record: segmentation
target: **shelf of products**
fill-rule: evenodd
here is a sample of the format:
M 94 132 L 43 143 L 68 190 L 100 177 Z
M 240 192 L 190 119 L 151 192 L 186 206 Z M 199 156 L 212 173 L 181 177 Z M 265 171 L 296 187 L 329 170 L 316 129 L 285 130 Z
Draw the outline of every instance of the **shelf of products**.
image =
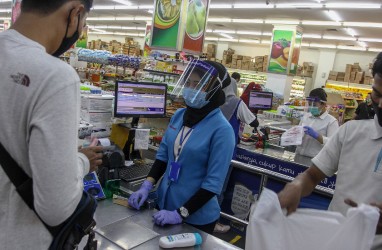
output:
M 326 88 L 337 90 L 346 93 L 344 97 L 344 98 L 355 99 L 362 101 L 366 98 L 367 94 L 371 93 L 372 89 L 372 85 L 359 84 L 343 82 L 333 81 L 327 81 L 326 84 Z
M 153 74 L 166 75 L 170 75 L 179 77 L 181 75 L 177 73 L 165 72 L 154 70 L 148 69 L 144 69 L 142 70 Z
M 240 73 L 241 77 L 241 83 L 242 85 L 246 85 L 250 83 L 250 82 L 254 82 L 265 85 L 267 78 L 267 74 L 262 72 L 258 72 L 245 70 L 235 69 L 227 68 L 228 73 L 231 75 L 232 75 L 232 73 L 236 72 Z
M 291 93 L 290 97 L 293 98 L 300 97 L 304 97 L 304 95 L 306 80 L 303 78 L 294 78 L 292 82 Z

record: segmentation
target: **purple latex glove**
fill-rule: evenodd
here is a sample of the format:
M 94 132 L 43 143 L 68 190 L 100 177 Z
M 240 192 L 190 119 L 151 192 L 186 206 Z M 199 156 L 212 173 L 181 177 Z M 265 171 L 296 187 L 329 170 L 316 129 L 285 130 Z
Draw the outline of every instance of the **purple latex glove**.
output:
M 137 191 L 132 194 L 131 195 L 128 200 L 128 204 L 138 210 L 140 209 L 140 208 L 146 200 L 150 191 L 152 190 L 153 186 L 153 185 L 150 181 L 146 180 L 145 180 L 138 191 Z
M 166 225 L 167 224 L 171 224 L 173 225 L 182 223 L 182 219 L 178 212 L 176 210 L 172 211 L 165 210 L 161 210 L 153 215 L 154 220 L 155 224 L 162 226 Z
M 317 132 L 312 128 L 308 126 L 304 126 L 304 130 L 305 134 L 306 134 L 317 140 L 320 135 L 318 132 Z

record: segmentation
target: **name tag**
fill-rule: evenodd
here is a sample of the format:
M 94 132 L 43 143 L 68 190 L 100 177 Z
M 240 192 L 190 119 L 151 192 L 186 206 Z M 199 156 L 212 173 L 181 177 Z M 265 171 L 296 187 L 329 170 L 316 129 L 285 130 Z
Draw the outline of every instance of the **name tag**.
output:
M 175 162 L 171 162 L 171 165 L 168 178 L 171 181 L 177 183 L 181 166 L 179 163 Z

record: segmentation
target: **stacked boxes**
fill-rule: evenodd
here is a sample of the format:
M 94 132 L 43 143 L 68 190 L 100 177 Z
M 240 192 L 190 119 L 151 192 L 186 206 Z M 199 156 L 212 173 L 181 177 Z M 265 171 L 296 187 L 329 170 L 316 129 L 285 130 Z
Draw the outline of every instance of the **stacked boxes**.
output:
M 212 44 L 208 44 L 207 47 L 207 52 L 206 50 L 207 54 L 206 52 L 207 56 L 207 59 L 210 60 L 212 58 L 216 58 L 216 45 Z
M 372 84 L 373 80 L 371 74 L 368 72 L 362 71 L 362 69 L 359 64 L 360 63 L 355 63 L 353 64 L 347 64 L 345 70 L 345 72 L 336 72 L 332 71 L 330 72 L 328 80 L 338 81 L 351 83 L 362 84 L 368 84 L 368 85 Z
M 112 108 L 114 97 L 105 95 L 103 96 L 99 95 L 81 95 L 81 118 L 88 123 L 92 124 L 97 128 L 106 128 L 110 125 L 112 117 Z
M 314 70 L 314 66 L 313 63 L 309 62 L 303 62 L 303 66 L 301 75 L 307 77 L 312 77 L 313 75 Z

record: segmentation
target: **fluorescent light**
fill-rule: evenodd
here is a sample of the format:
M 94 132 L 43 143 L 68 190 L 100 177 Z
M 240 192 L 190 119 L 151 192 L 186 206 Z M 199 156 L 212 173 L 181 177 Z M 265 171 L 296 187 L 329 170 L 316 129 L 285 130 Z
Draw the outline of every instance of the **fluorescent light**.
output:
M 282 9 L 297 8 L 322 8 L 323 6 L 322 4 L 310 3 L 284 3 L 282 4 L 276 4 L 276 8 Z
M 232 22 L 235 23 L 256 23 L 260 24 L 264 23 L 264 20 L 260 19 L 232 19 Z
M 228 23 L 232 21 L 232 19 L 228 18 L 208 18 L 207 21 L 210 22 L 221 22 Z
M 347 28 L 345 29 L 348 34 L 354 37 L 358 35 L 357 34 L 354 29 L 350 28 Z
M 264 32 L 263 31 L 262 36 L 273 36 L 273 33 L 271 32 Z
M 111 10 L 115 8 L 115 6 L 113 5 L 96 5 L 91 9 L 98 10 Z
M 382 39 L 374 38 L 359 38 L 358 40 L 362 42 L 375 42 L 382 43 Z
M 334 49 L 338 46 L 335 45 L 323 44 L 317 44 L 313 43 L 313 45 L 311 42 L 310 47 L 315 48 L 329 48 Z
M 233 37 L 224 33 L 222 33 L 218 34 L 224 37 L 229 39 L 233 39 Z M 220 39 L 219 38 L 219 40 L 220 40 Z
M 302 43 L 301 46 L 305 47 L 309 47 L 311 45 L 308 43 Z
M 0 0 L 0 3 L 11 2 L 13 1 L 11 0 Z
M 373 52 L 382 52 L 382 49 L 380 48 L 368 48 L 368 51 Z
M 206 32 L 211 33 L 214 31 L 211 29 L 206 29 Z
M 92 7 L 94 8 L 92 9 L 97 10 L 123 10 L 134 9 L 138 9 L 138 6 L 128 5 L 96 5 Z
M 238 42 L 238 40 L 237 39 L 233 39 L 232 37 L 232 39 L 228 38 L 219 38 L 219 41 L 230 42 Z
M 357 41 L 357 44 L 362 47 L 365 48 L 369 46 L 364 42 L 360 41 Z
M 128 5 L 132 5 L 132 3 L 128 1 L 124 0 L 111 0 L 113 1 L 121 4 Z
M 108 29 L 125 30 L 146 30 L 146 28 L 145 27 L 129 26 L 121 26 L 105 25 L 99 25 L 91 26 L 90 24 L 89 28 L 94 29 Z
M 382 23 L 378 23 L 362 22 L 344 22 L 343 24 L 344 26 L 355 27 L 359 27 L 376 28 L 382 28 Z
M 341 26 L 341 24 L 337 22 L 327 21 L 302 21 L 301 24 L 304 25 L 309 25 L 316 26 L 314 25 L 321 26 Z
M 90 29 L 93 31 L 94 31 L 102 33 L 106 33 L 106 31 L 104 30 L 93 28 Z
M 0 9 L 0 13 L 10 13 L 11 11 L 11 9 Z
M 277 20 L 270 19 L 263 21 L 267 24 L 287 24 L 296 25 L 300 23 L 300 21 L 296 20 L 281 20 L 283 19 Z
M 263 9 L 274 8 L 274 5 L 272 4 L 248 4 L 244 3 L 240 4 L 240 3 L 238 4 L 234 4 L 234 8 L 241 9 Z
M 146 27 L 136 27 L 137 30 L 146 30 Z
M 205 40 L 210 41 L 217 41 L 220 39 L 216 37 L 206 37 Z
M 153 14 L 153 10 L 148 10 L 147 12 L 151 14 Z
M 89 17 L 88 16 L 87 21 L 114 21 L 117 19 L 114 17 Z
M 133 21 L 134 19 L 134 17 L 116 17 L 115 20 L 118 21 Z
M 337 40 L 352 41 L 356 41 L 357 39 L 353 37 L 339 36 L 331 36 L 325 35 L 324 34 L 323 39 L 332 40 Z
M 261 36 L 262 34 L 262 32 L 258 31 L 237 31 L 236 34 L 249 35 L 257 35 Z
M 359 47 L 347 46 L 337 46 L 338 49 L 349 50 L 362 51 L 366 51 L 366 48 Z
M 141 9 L 154 9 L 154 6 L 152 5 L 139 5 L 138 8 Z
M 331 10 L 327 10 L 326 12 L 325 10 L 325 14 L 332 20 L 338 22 L 342 21 L 342 19 L 338 14 L 337 12 Z
M 7 20 L 11 20 L 11 18 L 9 17 L 0 17 L 0 20 L 5 20 L 3 21 Z
M 232 5 L 230 4 L 211 4 L 210 7 L 212 9 L 228 9 L 232 8 Z
M 365 3 L 329 3 L 325 4 L 326 8 L 330 8 L 345 9 L 361 9 L 359 8 L 366 9 L 377 9 L 381 8 L 381 4 Z
M 141 17 L 137 16 L 139 17 L 134 17 L 134 20 L 139 21 L 151 21 L 152 19 L 152 17 L 145 17 L 139 16 Z M 118 20 L 117 18 L 116 20 Z
M 262 39 L 261 44 L 271 44 L 271 41 L 269 40 L 263 40 Z
M 258 44 L 261 42 L 259 40 L 255 40 L 245 39 L 239 39 L 239 43 L 253 43 Z
M 217 33 L 230 34 L 234 34 L 237 33 L 233 30 L 215 30 L 212 32 Z
M 318 34 L 303 34 L 303 38 L 307 38 L 320 39 L 322 38 L 322 35 Z

